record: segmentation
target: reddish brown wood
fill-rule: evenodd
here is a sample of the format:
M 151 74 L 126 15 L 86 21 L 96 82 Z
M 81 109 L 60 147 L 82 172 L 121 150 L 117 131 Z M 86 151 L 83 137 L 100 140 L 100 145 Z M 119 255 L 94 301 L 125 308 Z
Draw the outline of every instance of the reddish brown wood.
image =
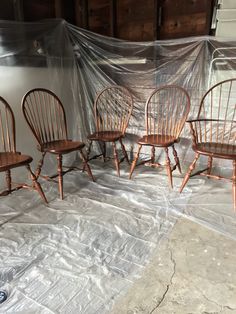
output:
M 63 198 L 63 175 L 68 172 L 68 171 L 63 171 L 62 162 L 62 155 L 78 150 L 82 154 L 82 149 L 86 146 L 83 142 L 68 140 L 67 130 L 66 117 L 64 108 L 59 98 L 50 90 L 40 88 L 36 88 L 26 93 L 22 100 L 22 108 L 25 119 L 37 141 L 39 145 L 38 148 L 41 153 L 42 151 L 42 158 L 39 162 L 37 171 L 36 172 L 36 178 L 40 175 L 46 153 L 49 153 L 57 155 L 58 163 L 58 185 L 61 198 Z M 86 159 L 84 159 L 83 162 L 84 166 L 87 170 L 89 175 L 94 179 Z M 74 167 L 69 167 L 70 171 L 74 169 Z M 50 178 L 55 177 L 55 175 L 47 178 Z
M 129 179 L 131 179 L 133 172 L 136 166 L 137 162 L 139 158 L 139 156 L 142 146 L 142 144 L 139 144 L 135 159 L 133 161 L 131 165 L 130 173 L 129 175 Z
M 180 192 L 182 192 L 182 191 L 189 179 L 193 170 L 195 169 L 196 163 L 198 159 L 200 154 L 198 153 L 196 153 L 195 158 L 189 168 L 188 171 L 185 176 L 180 189 Z
M 156 147 L 164 148 L 166 153 L 166 168 L 171 188 L 173 186 L 172 179 L 172 172 L 177 166 L 181 173 L 181 169 L 179 159 L 176 151 L 173 145 L 179 141 L 179 137 L 189 112 L 190 106 L 190 99 L 188 93 L 181 87 L 173 85 L 165 86 L 155 89 L 148 98 L 146 104 L 145 111 L 146 134 L 138 140 L 138 144 L 141 145 L 153 146 L 151 160 L 152 166 L 155 166 L 154 160 L 153 149 Z M 168 147 L 172 146 L 174 158 L 176 163 L 171 170 L 170 161 L 168 153 Z M 130 171 L 130 178 L 137 163 L 135 158 Z M 159 162 L 156 166 L 160 166 Z M 139 150 L 141 149 L 140 145 Z
M 164 148 L 166 155 L 166 168 L 168 176 L 169 182 L 170 187 L 173 188 L 173 185 L 172 174 L 170 160 L 168 152 L 168 147 L 166 147 Z
M 116 143 L 114 142 L 112 142 L 113 147 L 113 151 L 115 163 L 116 168 L 117 172 L 117 175 L 120 176 L 120 171 L 119 162 L 118 155 L 116 147 Z
M 58 186 L 59 190 L 60 198 L 63 199 L 63 178 L 62 163 L 62 155 L 58 154 L 60 155 L 57 155 L 58 167 Z
M 180 173 L 182 173 L 180 163 L 179 158 L 177 154 L 177 151 L 175 149 L 174 145 L 172 146 L 174 158 L 176 163 L 176 167 L 177 166 Z
M 166 39 L 181 38 L 185 37 L 192 36 L 206 35 L 210 33 L 210 28 L 211 18 L 213 10 L 213 4 L 214 0 L 188 1 L 190 0 L 178 0 L 174 1 L 170 0 L 163 1 L 159 1 L 160 5 L 158 15 L 158 34 L 160 39 Z
M 119 141 L 121 145 L 122 151 L 125 159 L 129 162 L 126 150 L 121 139 L 125 136 L 125 132 L 129 122 L 132 113 L 133 105 L 133 99 L 131 94 L 127 88 L 120 86 L 116 85 L 107 87 L 100 91 L 97 96 L 94 103 L 94 109 L 95 125 L 96 131 L 92 134 L 88 135 L 88 139 L 90 142 L 89 149 L 87 153 L 87 158 L 89 159 L 91 144 L 94 141 L 99 141 L 103 143 L 112 142 L 116 168 L 118 176 L 120 175 L 119 165 L 122 160 L 118 160 L 118 156 L 116 147 L 115 142 Z M 97 155 L 90 158 L 90 160 L 98 157 L 101 155 Z M 102 155 L 104 156 L 104 143 Z
M 6 170 L 6 178 L 7 190 L 9 194 L 12 188 L 12 186 L 11 181 L 12 183 L 11 178 L 11 171 L 10 170 Z
M 0 193 L 0 195 L 6 195 L 10 193 L 16 189 L 16 188 L 12 188 L 11 169 L 16 168 L 21 166 L 25 166 L 28 170 L 30 169 L 33 185 L 31 186 L 24 184 L 16 184 L 17 188 L 28 188 L 35 189 L 35 185 L 37 188 L 37 190 L 45 202 L 47 203 L 46 198 L 42 190 L 40 185 L 37 181 L 37 179 L 33 173 L 30 168 L 30 164 L 33 160 L 32 157 L 16 152 L 15 131 L 15 121 L 13 112 L 10 107 L 8 103 L 0 96 L 0 173 L 5 171 L 6 175 L 6 179 L 7 189 Z
M 196 154 L 200 155 L 204 155 L 208 157 L 208 167 L 205 169 L 194 174 L 195 175 L 199 174 L 204 175 L 210 178 L 220 179 L 224 178 L 222 177 L 211 174 L 213 158 L 228 159 L 233 160 L 233 165 L 236 158 L 235 131 L 236 125 L 236 108 L 235 97 L 236 79 L 230 79 L 218 83 L 209 89 L 203 97 L 200 103 L 199 111 L 197 117 L 197 119 L 189 121 L 191 130 L 193 146 L 192 147 Z M 189 178 L 186 180 L 187 174 L 181 188 L 182 190 Z M 234 188 L 234 182 L 233 184 L 233 190 Z
M 236 211 L 236 160 L 233 160 L 233 175 L 232 179 L 233 185 L 233 197 L 234 207 L 234 211 Z

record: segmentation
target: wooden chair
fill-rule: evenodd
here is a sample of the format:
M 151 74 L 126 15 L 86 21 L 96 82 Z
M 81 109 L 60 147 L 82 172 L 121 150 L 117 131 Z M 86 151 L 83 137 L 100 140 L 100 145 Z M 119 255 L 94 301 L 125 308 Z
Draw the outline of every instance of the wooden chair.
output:
M 131 178 L 132 174 L 137 163 L 142 146 L 152 146 L 151 154 L 151 158 L 140 163 L 141 164 L 148 163 L 155 168 L 162 165 L 159 163 L 155 162 L 155 148 L 164 148 L 166 159 L 166 168 L 170 186 L 173 187 L 172 172 L 178 167 L 181 174 L 181 169 L 179 159 L 176 151 L 174 145 L 179 141 L 179 137 L 182 130 L 190 109 L 190 99 L 188 93 L 181 87 L 173 85 L 159 87 L 153 91 L 146 102 L 145 111 L 146 135 L 138 140 L 138 150 L 135 158 L 131 166 L 129 178 Z M 175 165 L 171 168 L 168 147 L 172 147 L 174 157 L 175 161 Z
M 22 188 L 32 189 L 38 191 L 43 200 L 47 203 L 47 200 L 42 190 L 41 185 L 37 182 L 37 178 L 30 168 L 30 164 L 33 160 L 31 156 L 26 155 L 22 155 L 21 153 L 16 151 L 15 128 L 15 120 L 13 112 L 10 107 L 8 103 L 0 96 L 0 172 L 6 172 L 6 181 L 7 189 L 1 192 L 0 196 L 9 194 L 15 190 Z M 18 184 L 12 182 L 11 173 L 11 169 L 15 168 L 25 166 L 27 170 L 28 170 L 32 180 L 32 186 L 25 184 Z
M 198 175 L 203 175 L 212 178 L 230 180 L 233 184 L 233 191 L 234 207 L 236 210 L 236 147 L 235 143 L 236 137 L 236 79 L 229 79 L 219 83 L 210 88 L 203 97 L 201 101 L 197 119 L 193 120 L 187 121 L 190 125 L 193 143 L 192 147 L 195 152 L 195 157 L 184 178 L 180 191 L 181 192 L 191 176 Z M 231 180 L 224 177 L 213 175 L 211 175 L 213 158 L 230 159 L 233 163 L 233 175 Z M 196 163 L 200 155 L 208 156 L 208 163 L 207 168 L 199 171 L 192 175 L 192 171 L 195 169 Z
M 63 175 L 72 170 L 76 167 L 67 167 L 67 170 L 63 170 L 62 161 L 62 155 L 75 151 L 79 151 L 81 157 L 85 167 L 90 177 L 94 180 L 91 170 L 87 162 L 87 160 L 82 150 L 85 145 L 83 142 L 68 140 L 66 118 L 63 106 L 59 98 L 54 93 L 49 90 L 41 88 L 36 88 L 26 93 L 22 100 L 22 108 L 24 116 L 29 126 L 39 145 L 37 147 L 42 154 L 42 158 L 39 162 L 35 177 L 39 177 L 43 165 L 45 154 L 50 153 L 57 156 L 58 170 L 56 175 L 50 176 L 43 176 L 45 179 L 55 181 L 54 178 L 58 177 L 58 186 L 61 199 L 63 199 Z
M 118 176 L 120 176 L 120 164 L 125 158 L 129 164 L 128 156 L 124 145 L 121 139 L 125 136 L 125 132 L 132 112 L 133 106 L 133 101 L 132 96 L 128 90 L 124 87 L 116 85 L 118 86 L 111 86 L 104 89 L 98 94 L 95 100 L 94 106 L 94 110 L 95 124 L 96 129 L 95 133 L 89 135 L 88 139 L 90 143 L 88 149 L 88 159 L 93 141 L 97 141 L 102 143 L 102 154 L 91 157 L 89 160 L 102 156 L 104 161 L 106 160 L 106 143 L 111 142 L 113 146 L 113 150 L 116 168 Z M 123 152 L 124 158 L 119 160 L 117 151 L 116 146 L 116 141 L 119 141 Z

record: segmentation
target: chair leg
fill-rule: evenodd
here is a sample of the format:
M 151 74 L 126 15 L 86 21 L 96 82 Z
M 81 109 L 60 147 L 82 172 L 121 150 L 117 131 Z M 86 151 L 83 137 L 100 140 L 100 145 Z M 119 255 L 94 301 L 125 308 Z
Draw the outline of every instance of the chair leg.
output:
M 42 158 L 39 160 L 37 169 L 36 170 L 35 175 L 37 179 L 38 179 L 38 178 L 40 175 L 42 168 L 44 160 L 44 158 L 46 154 L 46 152 L 43 152 L 42 154 Z
M 169 180 L 169 184 L 172 189 L 173 187 L 172 172 L 171 167 L 170 160 L 168 152 L 168 147 L 166 147 L 164 148 L 166 155 L 166 167 L 167 173 Z
M 42 189 L 41 186 L 37 180 L 37 177 L 36 176 L 32 171 L 29 164 L 27 165 L 26 166 L 26 167 L 30 174 L 33 184 L 33 186 L 37 191 L 40 195 L 44 201 L 45 203 L 49 203 L 48 202 Z
M 12 186 L 11 181 L 11 171 L 10 170 L 6 170 L 6 177 L 7 191 L 9 193 L 11 193 Z
M 233 160 L 233 175 L 232 179 L 233 183 L 233 197 L 234 207 L 234 211 L 236 211 L 236 160 Z
M 180 163 L 177 152 L 175 149 L 174 144 L 172 147 L 173 151 L 173 155 L 175 160 L 176 165 L 181 175 L 181 172 L 182 174 Z
M 80 152 L 81 158 L 82 159 L 84 166 L 83 164 L 83 169 L 87 168 L 86 169 L 88 174 L 91 178 L 93 182 L 95 182 L 95 178 L 94 178 L 90 167 L 84 154 L 82 150 L 78 151 Z
M 155 160 L 155 146 L 152 146 L 151 151 L 151 163 L 154 164 Z
M 200 153 L 196 153 L 195 158 L 192 163 L 189 167 L 189 168 L 185 176 L 180 189 L 180 194 L 182 191 L 189 179 L 193 170 L 195 169 L 196 163 L 200 155 L 198 154 Z
M 128 163 L 129 164 L 130 163 L 129 160 L 126 150 L 121 138 L 119 139 L 121 146 L 124 157 Z
M 113 147 L 113 151 L 115 163 L 116 168 L 117 172 L 117 175 L 120 176 L 120 169 L 118 155 L 116 147 L 116 143 L 114 142 L 112 142 Z
M 212 164 L 213 158 L 209 156 L 208 159 L 208 165 L 207 174 L 209 174 L 210 176 L 212 169 Z
M 57 172 L 58 170 L 58 186 L 61 200 L 62 198 L 63 200 L 63 179 L 62 164 L 62 155 L 58 154 L 60 155 L 57 155 L 58 167 Z
M 87 151 L 87 156 L 86 160 L 89 160 L 89 156 L 91 151 L 92 142 L 94 141 L 90 140 L 89 143 L 89 145 Z M 84 163 L 82 171 L 84 172 L 86 167 L 86 166 Z
M 132 163 L 129 176 L 129 179 L 131 179 L 131 177 L 136 165 L 139 158 L 140 151 L 142 147 L 142 146 L 143 145 L 139 144 L 138 150 L 136 154 L 136 156 Z
M 106 160 L 106 142 L 103 142 L 102 144 L 103 146 L 102 148 L 103 162 L 107 161 Z

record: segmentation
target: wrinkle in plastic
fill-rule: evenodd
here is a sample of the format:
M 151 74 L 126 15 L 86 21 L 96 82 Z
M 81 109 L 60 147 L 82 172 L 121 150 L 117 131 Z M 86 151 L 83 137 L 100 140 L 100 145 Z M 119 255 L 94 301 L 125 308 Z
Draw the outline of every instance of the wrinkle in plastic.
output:
M 65 179 L 65 200 L 61 201 L 55 197 L 57 191 L 56 186 L 52 188 L 49 184 L 43 186 L 50 201 L 49 207 L 43 206 L 37 194 L 30 202 L 27 193 L 18 193 L 6 198 L 6 203 L 11 210 L 0 215 L 2 226 L 0 231 L 1 245 L 0 255 L 1 261 L 1 272 L 0 278 L 1 286 L 9 292 L 9 298 L 1 306 L 0 310 L 6 313 L 108 313 L 115 299 L 124 293 L 142 271 L 155 250 L 163 236 L 166 236 L 175 223 L 177 216 L 168 210 L 173 206 L 172 202 L 188 200 L 189 192 L 177 197 L 174 191 L 170 197 L 167 191 L 167 178 L 158 176 L 152 171 L 145 172 L 136 180 L 130 181 L 127 177 L 128 171 L 122 171 L 122 178 L 117 178 L 114 170 L 110 166 L 102 170 L 98 164 L 93 164 L 94 173 L 97 179 L 96 183 L 89 181 L 85 174 L 70 173 Z M 20 197 L 22 205 L 18 206 Z
M 108 311 L 116 298 L 125 291 L 140 273 L 156 249 L 161 238 L 170 231 L 176 220 L 175 211 L 182 212 L 188 217 L 234 237 L 235 227 L 232 215 L 224 209 L 225 200 L 220 200 L 222 205 L 214 212 L 214 204 L 208 208 L 209 198 L 214 197 L 209 181 L 194 179 L 180 196 L 177 191 L 182 179 L 174 177 L 176 189 L 171 193 L 167 187 L 167 179 L 165 175 L 157 175 L 156 170 L 149 170 L 145 167 L 135 171 L 134 180 L 127 180 L 128 171 L 122 173 L 122 178 L 117 178 L 111 168 L 107 169 L 94 164 L 92 169 L 97 179 L 96 183 L 90 182 L 85 174 L 68 174 L 65 184 L 66 199 L 62 201 L 55 198 L 57 191 L 55 186 L 43 184 L 50 202 L 50 207 L 43 206 L 37 195 L 21 191 L 4 199 L 0 204 L 1 238 L 1 269 L 0 284 L 10 293 L 10 297 L 1 307 L 2 313 L 103 313 Z M 66 111 L 69 131 L 73 138 L 85 140 L 87 134 L 94 130 L 93 109 L 93 102 L 97 92 L 108 85 L 119 84 L 128 87 L 135 99 L 135 108 L 128 130 L 127 142 L 131 157 L 135 148 L 135 139 L 144 133 L 144 105 L 147 97 L 156 86 L 175 84 L 185 87 L 191 97 L 191 117 L 195 117 L 199 108 L 199 102 L 208 87 L 221 80 L 235 76 L 236 41 L 211 37 L 190 38 L 170 41 L 140 42 L 129 42 L 101 36 L 78 28 L 58 19 L 34 23 L 0 22 L 0 50 L 1 82 L 0 93 L 11 105 L 16 116 L 17 136 L 17 148 L 21 151 L 32 155 L 36 163 L 40 156 L 35 149 L 36 144 L 25 123 L 20 108 L 20 99 L 30 88 L 41 87 L 52 89 L 61 99 Z M 186 129 L 182 134 L 184 138 L 177 149 L 182 160 L 190 158 L 188 134 Z M 201 207 L 196 205 L 200 202 L 191 196 L 191 190 L 203 192 Z M 53 164 L 49 158 L 46 163 L 49 170 L 53 171 Z M 218 186 L 218 195 L 224 191 L 224 187 Z M 186 206 L 190 196 L 190 203 Z

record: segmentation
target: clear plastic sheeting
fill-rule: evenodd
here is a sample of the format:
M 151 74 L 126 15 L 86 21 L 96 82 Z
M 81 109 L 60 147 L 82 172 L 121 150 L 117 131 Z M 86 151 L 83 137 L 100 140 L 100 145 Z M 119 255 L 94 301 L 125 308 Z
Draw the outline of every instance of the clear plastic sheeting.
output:
M 0 210 L 0 217 L 2 225 L 0 232 L 0 247 L 1 269 L 0 276 L 1 288 L 7 291 L 9 295 L 8 299 L 0 306 L 0 313 L 108 313 L 114 301 L 120 294 L 124 293 L 136 278 L 140 276 L 145 266 L 156 249 L 162 237 L 168 235 L 178 216 L 171 211 L 178 202 L 185 204 L 190 194 L 188 189 L 181 195 L 173 191 L 169 192 L 166 175 L 157 175 L 155 170 L 145 167 L 146 171 L 140 172 L 134 180 L 128 180 L 128 169 L 121 172 L 122 178 L 117 178 L 116 173 L 111 164 L 101 168 L 101 163 L 93 164 L 94 173 L 97 179 L 96 183 L 90 181 L 85 173 L 70 173 L 65 178 L 65 199 L 62 201 L 55 197 L 57 193 L 57 185 L 43 184 L 50 202 L 48 208 L 42 204 L 37 194 L 30 200 L 30 192 L 22 191 L 6 198 L 5 204 L 8 210 Z M 175 178 L 175 183 L 180 184 L 180 179 Z
M 0 313 L 106 313 L 120 294 L 124 293 L 136 278 L 141 275 L 143 269 L 150 259 L 162 237 L 169 233 L 180 213 L 187 217 L 234 238 L 236 233 L 231 194 L 231 185 L 200 178 L 190 179 L 182 194 L 177 193 L 183 178 L 174 172 L 174 191 L 169 191 L 166 173 L 143 166 L 135 169 L 132 180 L 127 180 L 129 168 L 122 164 L 121 178 L 117 178 L 114 167 L 109 164 L 92 163 L 92 170 L 97 179 L 96 183 L 91 182 L 85 173 L 71 173 L 66 175 L 64 185 L 66 198 L 62 201 L 57 198 L 57 185 L 42 183 L 50 204 L 47 208 L 36 193 L 21 190 L 8 197 L 1 198 L 0 211 L 0 286 L 8 292 L 9 297 L 0 307 Z M 94 130 L 93 109 L 94 98 L 101 89 L 112 84 L 125 85 L 134 96 L 135 106 L 126 135 L 125 142 L 132 160 L 136 150 L 135 140 L 144 133 L 144 106 L 148 95 L 159 85 L 177 84 L 185 88 L 191 97 L 191 118 L 196 117 L 200 100 L 208 88 L 219 81 L 236 76 L 236 40 L 207 37 L 198 37 L 164 41 L 142 42 L 129 42 L 103 36 L 78 28 L 60 20 L 48 20 L 35 23 L 0 22 L 0 94 L 10 103 L 16 118 L 17 150 L 34 157 L 33 170 L 40 157 L 34 139 L 24 120 L 20 106 L 21 99 L 28 90 L 37 87 L 49 88 L 61 99 L 65 108 L 69 133 L 73 139 L 86 141 L 86 136 Z M 187 163 L 193 160 L 189 130 L 185 127 L 180 143 L 176 146 L 183 170 L 187 168 Z M 46 157 L 44 172 L 54 173 L 56 163 L 52 163 L 52 157 Z M 231 173 L 231 163 L 220 161 L 221 171 Z M 77 154 L 68 154 L 63 162 L 77 161 Z M 23 181 L 26 172 L 13 171 L 14 176 Z M 164 159 L 160 150 L 155 153 L 158 161 Z M 203 163 L 205 158 L 201 156 L 199 165 Z M 93 146 L 94 151 L 100 148 Z

